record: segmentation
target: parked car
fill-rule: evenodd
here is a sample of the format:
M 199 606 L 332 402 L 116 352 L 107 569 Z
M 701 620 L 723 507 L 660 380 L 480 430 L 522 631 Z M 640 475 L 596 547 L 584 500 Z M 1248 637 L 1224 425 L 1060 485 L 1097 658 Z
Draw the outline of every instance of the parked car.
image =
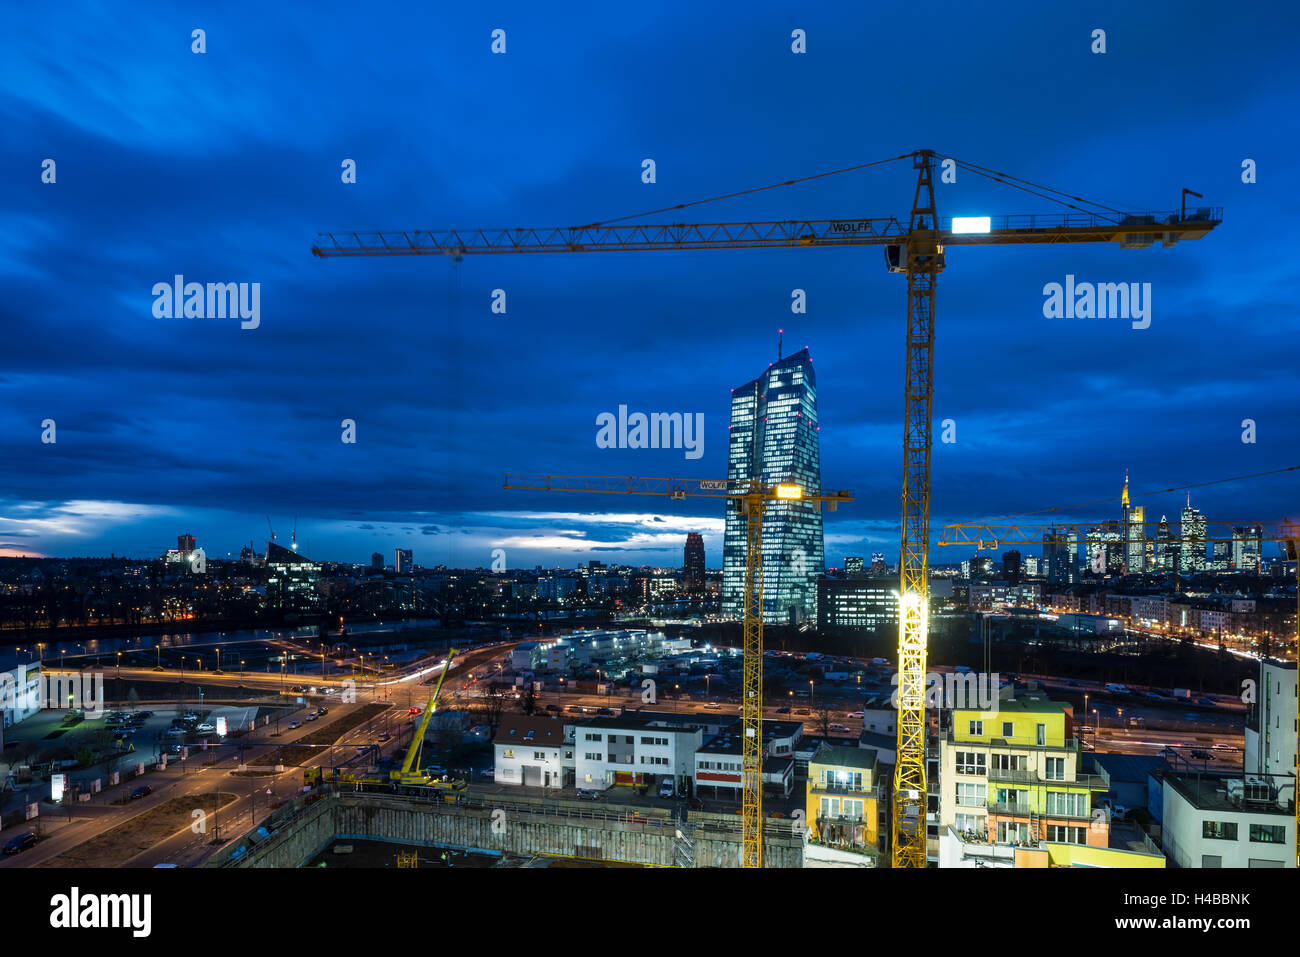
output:
M 721 710 L 721 704 L 716 702 L 708 702 L 704 707 L 709 710 Z
M 301 726 L 301 722 L 298 720 L 294 720 L 288 725 L 288 729 L 291 730 L 297 729 Z
M 829 730 L 833 732 L 848 732 L 849 728 L 843 724 L 833 723 L 829 725 Z
M 304 720 L 309 722 L 317 720 L 318 716 L 315 712 L 310 712 L 305 716 Z
M 854 719 L 865 719 L 865 711 L 855 711 L 848 713 L 847 717 Z
M 597 714 L 603 716 L 612 716 L 614 713 L 612 709 L 603 707 L 597 709 Z
M 316 714 L 319 716 L 323 716 L 328 714 L 328 709 L 324 707 L 317 708 Z
M 207 722 L 197 725 L 196 731 L 199 733 L 212 733 L 216 731 L 215 725 Z
M 37 836 L 32 832 L 27 832 L 16 836 L 10 839 L 5 845 L 3 849 L 3 854 L 7 856 L 17 854 L 34 846 L 37 842 Z
M 145 710 L 136 713 L 135 717 L 142 720 L 152 717 L 154 714 L 154 712 L 150 710 Z
M 1209 752 L 1198 748 L 1191 751 L 1191 756 L 1196 759 L 1201 760 L 1210 760 L 1214 756 Z
M 133 800 L 141 799 L 153 793 L 153 788 L 149 785 L 143 785 L 138 787 L 131 792 L 130 799 Z
M 183 746 L 178 743 L 167 746 L 166 753 L 171 754 L 181 754 L 183 750 Z
M 791 712 L 791 708 L 787 706 L 783 706 L 776 709 L 776 713 L 781 714 L 788 714 Z
M 483 769 L 479 772 L 481 776 L 490 778 L 494 778 L 495 774 L 495 767 L 488 767 Z
M 599 792 L 591 789 L 577 789 L 577 798 L 585 800 L 597 800 L 600 796 Z
M 659 794 L 660 798 L 670 798 L 675 796 L 675 786 L 674 781 L 670 778 L 665 778 L 660 787 Z
M 794 711 L 795 716 L 796 715 L 806 716 L 810 714 L 809 709 L 805 708 L 801 708 Z
M 169 729 L 165 734 L 169 737 L 184 737 L 187 733 L 184 729 L 177 727 Z

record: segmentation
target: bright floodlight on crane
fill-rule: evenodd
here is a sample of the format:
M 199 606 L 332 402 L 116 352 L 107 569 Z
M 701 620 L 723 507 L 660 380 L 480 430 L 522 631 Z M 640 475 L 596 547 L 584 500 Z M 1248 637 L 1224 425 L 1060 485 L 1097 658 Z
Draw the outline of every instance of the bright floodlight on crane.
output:
M 792 484 L 781 484 L 776 487 L 776 492 L 777 498 L 784 499 L 802 499 L 802 490 L 800 486 Z
M 991 216 L 980 216 L 958 217 L 952 217 L 950 233 L 955 234 L 986 234 L 991 232 Z

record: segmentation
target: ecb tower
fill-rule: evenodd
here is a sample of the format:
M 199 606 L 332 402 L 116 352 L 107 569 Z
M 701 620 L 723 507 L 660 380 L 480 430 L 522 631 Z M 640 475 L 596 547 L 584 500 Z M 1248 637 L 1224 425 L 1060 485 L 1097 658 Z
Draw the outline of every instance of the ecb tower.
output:
M 793 482 L 805 489 L 819 489 L 821 480 L 816 385 L 810 354 L 805 349 L 773 363 L 761 376 L 732 390 L 728 470 L 729 481 L 756 479 L 766 484 Z M 816 619 L 817 578 L 824 573 L 823 517 L 819 505 L 794 500 L 768 501 L 763 520 L 762 542 L 764 574 L 763 613 L 765 623 L 790 624 Z M 746 557 L 746 523 L 740 500 L 728 500 L 725 525 L 722 606 L 724 614 L 741 618 Z

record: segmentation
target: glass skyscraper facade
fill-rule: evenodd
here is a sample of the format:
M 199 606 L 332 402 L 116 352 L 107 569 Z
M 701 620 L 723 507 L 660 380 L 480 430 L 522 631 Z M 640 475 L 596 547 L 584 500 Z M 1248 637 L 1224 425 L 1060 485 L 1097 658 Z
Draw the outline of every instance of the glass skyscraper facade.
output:
M 728 475 L 730 481 L 756 479 L 768 485 L 791 481 L 806 489 L 819 489 L 821 484 L 816 386 L 811 359 L 806 349 L 774 362 L 761 376 L 732 390 Z M 803 501 L 768 501 L 763 523 L 764 622 L 778 624 L 817 620 L 817 578 L 824 573 L 823 521 L 820 506 Z M 722 609 L 724 614 L 741 618 L 746 557 L 746 520 L 739 500 L 728 500 L 724 539 Z

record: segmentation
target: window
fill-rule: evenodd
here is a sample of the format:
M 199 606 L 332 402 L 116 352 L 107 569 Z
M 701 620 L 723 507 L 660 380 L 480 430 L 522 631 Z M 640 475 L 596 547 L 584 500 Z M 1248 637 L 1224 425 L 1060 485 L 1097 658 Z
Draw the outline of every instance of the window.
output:
M 986 754 L 981 752 L 974 752 L 956 751 L 955 757 L 956 772 L 960 774 L 975 774 L 982 775 L 986 773 Z
M 1041 747 L 1046 745 L 1046 725 L 1041 723 L 1036 725 L 1036 744 Z
M 955 815 L 954 821 L 956 833 L 963 834 L 969 832 L 976 832 L 982 830 L 984 825 L 984 820 L 982 816 L 964 813 L 959 813 Z
M 545 752 L 534 751 L 534 759 L 542 761 L 546 760 L 546 756 Z
M 1250 824 L 1249 837 L 1250 842 L 1273 843 L 1284 843 L 1286 839 L 1286 828 L 1282 825 L 1270 825 Z
M 1081 827 L 1070 826 L 1048 825 L 1047 830 L 1047 841 L 1057 843 L 1066 843 L 1082 845 L 1086 843 L 1085 834 L 1085 829 Z
M 1222 868 L 1222 857 L 1218 855 L 1203 855 L 1201 868 Z
M 602 740 L 602 735 L 599 733 L 586 733 L 584 739 L 588 741 L 594 741 L 598 742 Z
M 995 770 L 1004 771 L 1024 771 L 1026 768 L 1026 758 L 1022 755 L 1014 755 L 1003 753 L 991 755 L 992 766 Z
M 1029 829 L 1027 823 L 1019 822 L 1010 822 L 1000 821 L 997 827 L 997 842 L 1002 843 L 1021 843 L 1029 840 Z
M 1044 776 L 1046 780 L 1061 781 L 1065 780 L 1065 759 L 1061 757 L 1049 757 L 1045 759 Z
M 1073 817 L 1088 817 L 1088 795 L 1082 793 L 1049 791 L 1046 795 L 1046 813 L 1050 815 L 1059 815 Z
M 603 760 L 603 755 L 598 752 L 594 753 L 588 753 L 584 754 L 585 760 L 592 761 L 599 761 Z
M 983 720 L 969 720 L 969 735 L 974 736 L 983 736 Z
M 503 752 L 503 758 L 508 759 L 514 759 L 514 749 L 504 749 Z
M 973 782 L 956 782 L 956 802 L 958 806 L 975 807 L 985 807 L 987 802 L 986 792 L 986 785 Z
M 1203 839 L 1209 839 L 1230 840 L 1234 841 L 1238 839 L 1238 825 L 1234 822 L 1221 822 L 1206 820 L 1203 823 Z
M 1009 721 L 1004 721 L 1002 724 L 1002 737 L 1005 739 L 1010 739 L 1014 737 L 1014 723 Z
M 823 797 L 820 800 L 820 817 L 825 818 L 838 816 L 839 812 L 839 798 Z
M 864 804 L 863 800 L 844 799 L 842 803 L 842 816 L 848 818 L 858 820 L 862 820 L 863 816 Z

